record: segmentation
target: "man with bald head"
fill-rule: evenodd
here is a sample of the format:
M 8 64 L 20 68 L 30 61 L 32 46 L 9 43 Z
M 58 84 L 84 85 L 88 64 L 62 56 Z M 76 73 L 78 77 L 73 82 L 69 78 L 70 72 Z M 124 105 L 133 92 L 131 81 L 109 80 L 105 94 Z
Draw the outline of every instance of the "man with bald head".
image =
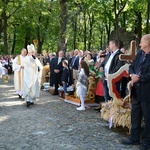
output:
M 13 64 L 14 78 L 14 85 L 17 95 L 18 93 L 19 98 L 22 98 L 23 92 L 23 78 L 24 62 L 25 58 L 27 54 L 27 51 L 24 47 L 21 51 L 21 54 L 14 58 L 16 59 L 13 60 Z
M 140 149 L 143 150 L 150 150 L 150 34 L 145 34 L 141 39 L 140 45 L 141 49 L 139 50 L 138 51 L 135 60 L 134 59 L 133 64 L 130 65 L 129 70 L 130 75 L 131 79 L 131 88 L 132 86 L 131 94 L 132 98 L 131 121 L 131 132 L 130 137 L 126 140 L 121 142 L 124 144 L 129 145 L 134 145 L 142 143 Z M 141 123 L 143 119 L 144 117 L 144 124 L 145 122 L 144 130 L 142 134 L 142 137 L 140 137 L 141 129 Z

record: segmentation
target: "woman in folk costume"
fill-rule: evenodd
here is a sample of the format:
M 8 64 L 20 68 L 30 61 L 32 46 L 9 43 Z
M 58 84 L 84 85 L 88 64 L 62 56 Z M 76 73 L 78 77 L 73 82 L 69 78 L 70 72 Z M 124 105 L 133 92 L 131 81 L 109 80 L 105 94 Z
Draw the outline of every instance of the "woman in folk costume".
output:
M 39 97 L 40 89 L 40 83 L 39 76 L 41 72 L 43 67 L 41 63 L 40 62 L 36 56 L 35 58 L 35 48 L 33 44 L 27 46 L 28 52 L 28 54 L 25 59 L 24 67 L 24 71 L 23 88 L 24 92 L 23 96 L 25 97 L 25 100 L 27 104 L 27 108 L 28 107 L 33 104 L 33 100 L 34 100 Z
M 103 80 L 104 75 L 103 72 L 102 72 L 99 70 L 96 77 L 94 77 L 98 79 L 96 87 L 95 96 L 95 102 L 99 104 L 100 105 L 96 108 L 94 109 L 100 111 L 101 107 L 101 102 L 104 102 L 105 101 L 104 97 L 104 93 Z
M 105 101 L 104 96 L 104 89 L 103 85 L 104 75 L 103 71 L 102 73 L 99 67 L 98 70 L 95 77 L 97 80 L 96 88 L 95 95 L 95 102 L 99 104 L 100 105 L 96 108 L 94 109 L 100 111 L 101 107 L 101 102 L 104 102 Z M 100 64 L 104 61 L 104 57 L 106 56 L 102 55 L 99 57 L 101 58 L 99 64 L 100 67 Z
M 24 64 L 25 56 L 27 55 L 27 51 L 24 47 L 21 51 L 21 54 L 15 57 L 14 61 L 13 59 L 13 63 L 14 79 L 14 85 L 17 95 L 18 93 L 19 98 L 22 98 L 23 94 L 23 78 Z
M 88 86 L 88 82 L 89 70 L 87 63 L 85 61 L 81 61 L 79 68 L 80 66 L 80 70 L 77 83 L 76 86 L 76 92 L 78 97 L 79 97 L 81 102 L 81 106 L 76 109 L 79 110 L 85 110 L 85 107 L 84 103 L 87 91 Z
M 88 66 L 89 70 L 91 76 L 95 76 L 96 75 L 96 71 L 94 67 L 95 63 L 91 53 L 89 52 L 88 51 L 86 58 L 86 62 Z

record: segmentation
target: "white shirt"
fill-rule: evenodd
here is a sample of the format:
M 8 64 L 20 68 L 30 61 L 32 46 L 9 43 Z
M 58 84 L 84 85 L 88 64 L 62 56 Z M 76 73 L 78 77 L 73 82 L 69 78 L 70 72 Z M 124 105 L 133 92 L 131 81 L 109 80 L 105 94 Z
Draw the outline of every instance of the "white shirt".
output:
M 58 63 L 57 63 L 58 65 L 61 61 L 62 57 L 59 57 L 58 59 Z
M 82 59 L 82 57 L 79 57 L 79 65 Z
M 107 76 L 109 73 L 109 69 L 113 58 L 119 49 L 115 50 L 117 51 L 112 52 L 106 64 L 104 69 L 105 75 L 106 79 L 107 77 Z
M 78 56 L 77 54 L 73 60 L 72 66 L 74 66 L 74 64 Z

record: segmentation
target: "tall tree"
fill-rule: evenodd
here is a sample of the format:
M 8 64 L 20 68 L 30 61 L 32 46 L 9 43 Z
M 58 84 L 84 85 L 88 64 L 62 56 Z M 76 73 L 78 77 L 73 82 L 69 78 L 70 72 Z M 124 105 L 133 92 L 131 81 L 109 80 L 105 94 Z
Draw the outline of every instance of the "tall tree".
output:
M 9 2 L 10 1 L 2 0 L 3 4 L 3 10 L 1 16 L 1 17 L 3 21 L 3 25 L 2 26 L 3 30 L 3 34 L 4 38 L 3 37 L 4 41 L 4 53 L 7 54 L 8 54 L 8 49 L 7 36 L 7 28 L 8 24 L 7 23 L 8 17 L 6 13 L 7 9 L 7 6 Z
M 118 34 L 119 36 L 118 31 L 119 25 L 118 27 L 119 23 L 119 16 L 125 7 L 127 2 L 128 1 L 122 1 L 124 0 L 118 1 L 120 0 L 114 0 L 114 5 L 113 3 L 114 7 L 114 13 L 115 17 L 114 22 L 114 27 L 116 35 L 117 40 L 119 41 L 119 37 Z
M 95 14 L 91 13 L 92 14 L 88 13 L 89 19 L 89 23 L 90 27 L 89 32 L 88 45 L 88 50 L 91 50 L 92 41 L 93 27 L 94 19 L 94 15 Z
M 114 37 L 114 38 L 119 35 L 119 38 L 127 36 L 125 33 L 122 37 L 120 34 L 123 30 L 129 32 L 133 32 L 140 38 L 142 34 L 149 33 L 150 29 L 149 18 L 150 0 L 108 0 L 110 1 L 102 0 L 77 0 L 71 1 L 63 0 L 59 0 L 59 4 L 57 0 L 28 0 L 24 1 L 20 0 L 1 0 L 0 3 L 1 8 L 0 11 L 0 48 L 1 52 L 9 53 L 18 53 L 22 47 L 26 47 L 27 44 L 33 43 L 33 39 L 37 39 L 39 44 L 37 47 L 40 54 L 43 49 L 48 51 L 66 50 L 75 48 L 82 49 L 97 49 L 105 47 L 110 37 Z M 114 36 L 115 33 L 113 32 L 116 27 L 119 28 L 118 33 Z M 135 20 L 137 21 L 135 24 Z
M 63 50 L 61 51 L 66 51 L 67 40 L 66 37 L 66 33 L 67 19 L 68 18 L 67 11 L 67 0 L 59 0 L 60 8 L 60 31 L 59 36 L 58 47 L 58 51 Z
M 147 34 L 150 33 L 150 28 L 149 30 L 150 26 L 150 20 L 149 22 L 150 18 L 150 0 L 147 0 L 147 4 L 148 2 L 147 7 L 147 15 L 146 28 L 146 32 Z
M 3 32 L 3 39 L 4 45 L 3 50 L 4 48 L 4 54 L 8 54 L 8 19 L 14 15 L 19 8 L 20 6 L 18 5 L 10 11 L 9 8 L 10 10 L 10 7 L 14 5 L 14 0 L 2 0 L 2 11 L 1 15 L 0 24 L 2 25 L 2 29 L 0 33 Z M 8 12 L 9 9 L 9 13 Z

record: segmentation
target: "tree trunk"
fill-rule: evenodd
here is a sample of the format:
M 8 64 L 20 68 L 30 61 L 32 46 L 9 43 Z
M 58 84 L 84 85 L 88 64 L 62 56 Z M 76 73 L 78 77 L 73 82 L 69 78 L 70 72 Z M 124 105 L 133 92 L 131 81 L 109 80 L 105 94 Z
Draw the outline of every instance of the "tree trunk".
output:
M 123 12 L 123 22 L 122 27 L 126 28 L 124 27 L 126 27 L 126 22 L 125 24 L 126 20 L 126 12 Z
M 84 9 L 84 50 L 86 50 L 86 39 L 87 41 L 86 30 L 87 30 L 86 27 L 86 11 Z
M 119 17 L 124 8 L 125 8 L 127 1 L 120 1 L 120 2 L 116 0 L 114 0 L 114 7 L 115 21 L 115 26 L 114 24 L 115 28 L 114 31 L 115 29 L 115 35 L 116 39 L 118 42 L 119 44 L 119 33 L 118 28 L 119 30 L 119 24 L 118 26 L 119 22 Z
M 100 37 L 100 47 L 102 50 L 103 42 L 103 31 L 102 27 L 103 29 L 103 24 L 99 26 L 100 35 L 99 33 Z
M 136 14 L 137 19 L 135 23 L 136 25 L 135 30 L 135 34 L 139 35 L 138 36 L 138 41 L 137 45 L 139 45 L 141 37 L 142 37 L 142 13 L 138 11 L 135 11 L 135 16 Z
M 104 27 L 103 34 L 103 47 L 101 48 L 105 48 L 106 44 L 107 44 L 106 41 L 106 32 Z
M 108 41 L 110 40 L 110 34 L 111 34 L 111 21 L 110 21 L 110 18 L 108 22 L 107 21 L 105 23 L 106 34 L 107 34 L 107 43 L 108 43 Z M 109 23 L 108 23 L 109 22 Z
M 66 32 L 67 18 L 67 0 L 59 0 L 60 8 L 60 31 L 59 36 L 58 47 L 58 51 L 62 50 L 62 51 L 66 52 L 67 41 L 66 36 Z
M 139 12 L 138 17 L 138 32 L 139 42 L 140 44 L 140 40 L 142 36 L 142 17 L 141 12 Z
M 38 41 L 38 49 L 37 50 L 40 55 L 42 51 L 42 48 L 44 41 L 42 40 L 43 41 Z
M 4 36 L 4 53 L 7 54 L 8 54 L 8 49 L 7 36 L 7 17 L 5 9 L 4 10 L 2 16 L 3 16 L 4 26 L 3 30 Z
M 76 38 L 77 34 L 76 36 L 77 30 L 77 18 L 75 18 L 74 25 L 74 29 L 73 42 L 73 46 L 75 50 L 76 48 Z M 75 15 L 75 17 L 76 17 L 76 16 Z
M 1 36 L 3 29 L 3 21 L 0 17 L 0 38 L 1 40 Z
M 94 17 L 93 13 L 91 17 L 89 13 L 90 28 L 89 35 L 88 48 L 88 50 L 91 50 L 92 38 L 93 25 Z
M 71 18 L 72 25 L 71 23 L 72 26 L 73 32 L 73 48 L 76 49 L 76 45 L 77 35 L 77 14 Z
M 117 4 L 116 0 L 114 0 L 114 10 L 115 18 L 114 27 L 116 40 L 119 41 L 118 30 L 118 18 L 119 16 L 117 12 Z
M 46 37 L 47 31 L 49 24 L 49 18 L 50 17 L 46 18 L 46 20 L 45 24 L 43 24 L 42 25 L 44 25 L 44 30 L 45 29 L 42 33 L 41 30 L 40 26 L 41 28 L 41 22 L 43 21 L 42 18 L 42 14 L 40 14 L 38 18 L 37 33 L 37 35 L 38 43 L 36 48 L 38 53 L 41 53 L 42 51 L 42 47 Z
M 26 28 L 26 32 L 27 30 L 28 32 L 27 31 L 25 36 L 24 47 L 27 48 L 27 45 L 30 44 L 30 35 L 31 34 L 27 33 L 30 32 L 30 30 L 28 30 L 28 28 Z
M 148 1 L 147 10 L 147 16 L 146 29 L 146 33 L 147 35 L 150 31 L 149 26 L 150 26 L 149 22 L 150 18 L 150 1 Z
M 14 54 L 14 52 L 16 41 L 16 33 L 14 28 L 13 42 L 11 53 L 12 54 Z

